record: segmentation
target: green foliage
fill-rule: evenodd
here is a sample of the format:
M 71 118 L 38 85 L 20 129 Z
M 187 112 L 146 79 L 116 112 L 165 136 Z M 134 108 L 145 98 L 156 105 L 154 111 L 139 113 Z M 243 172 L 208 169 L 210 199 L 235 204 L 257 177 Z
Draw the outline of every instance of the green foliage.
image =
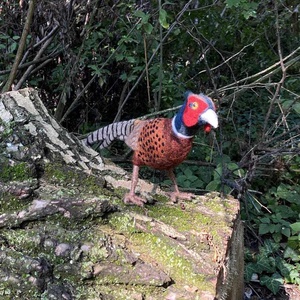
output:
M 248 282 L 252 279 L 254 275 L 257 275 L 259 279 L 261 284 L 266 286 L 269 289 L 275 294 L 277 294 L 281 285 L 285 282 L 289 283 L 300 284 L 300 277 L 299 273 L 300 269 L 300 265 L 292 262 L 296 262 L 291 258 L 294 254 L 289 254 L 292 250 L 287 247 L 286 251 L 289 253 L 283 257 L 279 256 L 278 254 L 280 251 L 280 245 L 276 243 L 270 239 L 266 239 L 264 245 L 265 246 L 260 247 L 258 254 L 254 255 L 247 253 L 246 254 L 245 278 L 246 282 Z
M 249 19 L 251 17 L 256 17 L 256 11 L 258 7 L 258 3 L 254 2 L 255 1 L 239 0 L 226 0 L 225 2 L 228 7 L 232 9 L 233 8 L 238 8 L 241 12 L 245 19 Z
M 300 285 L 300 222 L 298 221 L 300 217 L 300 208 L 299 204 L 300 194 L 300 190 L 297 184 L 291 184 L 288 180 L 291 174 L 284 174 L 278 187 L 270 187 L 261 199 L 266 207 L 272 213 L 264 213 L 259 210 L 252 210 L 250 205 L 248 204 L 250 214 L 248 220 L 252 223 L 254 228 L 258 229 L 258 233 L 265 243 L 259 247 L 258 251 L 252 254 L 247 253 L 245 256 L 246 261 L 245 274 L 246 281 L 250 281 L 254 273 L 258 274 L 260 283 L 264 285 L 275 294 L 278 293 L 280 287 L 284 282 Z M 298 162 L 298 157 L 293 159 Z

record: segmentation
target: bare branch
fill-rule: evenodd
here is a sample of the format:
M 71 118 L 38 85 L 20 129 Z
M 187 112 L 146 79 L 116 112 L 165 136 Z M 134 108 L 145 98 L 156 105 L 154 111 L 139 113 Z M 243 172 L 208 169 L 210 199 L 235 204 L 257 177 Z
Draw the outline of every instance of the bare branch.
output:
M 18 67 L 21 60 L 21 57 L 26 45 L 26 39 L 28 35 L 33 16 L 35 5 L 36 0 L 31 0 L 29 4 L 29 6 L 26 21 L 23 30 L 19 45 L 15 59 L 11 72 L 7 81 L 3 89 L 2 88 L 2 92 L 6 92 L 10 90 L 17 73 Z
M 28 68 L 19 81 L 14 88 L 14 90 L 16 90 L 20 89 L 25 81 L 27 80 L 31 73 L 34 67 L 33 65 L 32 65 L 28 67 Z M 35 57 L 35 59 L 40 59 L 40 58 L 50 44 L 54 36 L 50 36 L 48 39 L 41 48 L 38 52 Z

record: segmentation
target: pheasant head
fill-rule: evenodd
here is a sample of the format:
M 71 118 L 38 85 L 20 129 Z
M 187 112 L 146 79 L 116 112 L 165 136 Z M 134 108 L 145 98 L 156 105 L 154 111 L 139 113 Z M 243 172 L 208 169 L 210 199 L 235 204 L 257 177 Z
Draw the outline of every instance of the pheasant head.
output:
M 210 98 L 203 94 L 194 94 L 191 92 L 185 92 L 185 101 L 178 113 L 173 119 L 172 123 L 172 127 L 175 134 L 180 137 L 185 138 L 189 138 L 193 137 L 201 126 L 203 126 L 205 132 L 209 132 L 212 127 L 217 128 L 218 126 L 218 119 L 215 106 L 213 102 Z

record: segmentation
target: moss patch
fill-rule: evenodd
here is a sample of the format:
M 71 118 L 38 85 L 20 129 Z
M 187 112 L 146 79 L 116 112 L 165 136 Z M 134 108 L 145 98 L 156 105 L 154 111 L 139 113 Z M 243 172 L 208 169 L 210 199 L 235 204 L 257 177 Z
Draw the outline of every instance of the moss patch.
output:
M 176 247 L 172 247 L 169 242 L 163 237 L 156 236 L 151 234 L 143 233 L 139 233 L 141 234 L 136 234 L 131 237 L 131 241 L 134 243 L 134 247 L 137 252 L 147 261 L 157 264 L 159 264 L 160 268 L 168 272 L 168 274 L 174 281 L 176 286 L 182 287 L 186 285 L 189 286 L 194 286 L 201 290 L 204 290 L 213 292 L 213 285 L 209 283 L 206 279 L 204 275 L 195 272 L 193 262 L 187 259 L 182 255 L 180 253 L 180 248 Z
M 21 163 L 10 165 L 6 163 L 1 164 L 0 180 L 5 181 L 3 182 L 16 181 L 23 181 L 28 179 L 32 177 L 32 169 L 25 162 L 21 162 Z

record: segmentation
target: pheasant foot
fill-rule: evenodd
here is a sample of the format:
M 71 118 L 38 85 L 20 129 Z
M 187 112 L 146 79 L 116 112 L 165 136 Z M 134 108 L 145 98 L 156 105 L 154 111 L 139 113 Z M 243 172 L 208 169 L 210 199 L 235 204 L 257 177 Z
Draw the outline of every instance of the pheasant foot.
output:
M 179 192 L 180 191 L 176 191 L 172 192 L 169 192 L 167 193 L 170 198 L 172 203 L 176 203 L 178 199 L 187 200 L 192 200 L 192 199 L 195 195 L 191 193 Z
M 132 204 L 137 205 L 143 207 L 144 205 L 147 201 L 147 200 L 132 193 L 127 193 L 126 195 L 125 193 L 124 202 L 126 204 Z

